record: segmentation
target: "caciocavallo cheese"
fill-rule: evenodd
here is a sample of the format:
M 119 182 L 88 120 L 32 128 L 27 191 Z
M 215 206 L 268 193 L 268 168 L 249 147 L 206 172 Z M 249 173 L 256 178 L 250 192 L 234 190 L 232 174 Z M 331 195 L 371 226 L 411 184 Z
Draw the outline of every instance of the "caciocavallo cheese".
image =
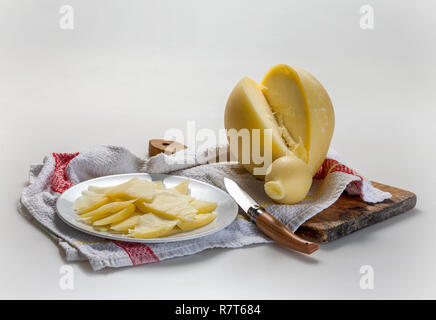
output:
M 304 199 L 311 186 L 312 177 L 317 171 L 325 159 L 334 130 L 334 110 L 330 99 L 325 89 L 315 77 L 303 69 L 281 64 L 273 67 L 266 75 L 260 85 L 248 78 L 243 78 L 236 86 L 231 93 L 226 106 L 225 115 L 225 126 L 229 139 L 231 151 L 246 169 L 256 176 L 265 180 L 265 192 L 274 200 L 281 203 L 295 203 Z M 248 147 L 241 142 L 236 144 L 231 141 L 231 135 L 242 130 L 247 130 L 250 136 L 252 145 Z M 270 155 L 271 163 L 265 171 L 259 174 L 258 169 L 266 164 L 259 163 L 252 153 L 257 148 L 263 151 L 264 158 L 269 159 L 264 155 Z M 266 129 L 271 129 L 271 143 L 267 143 L 266 136 L 261 136 L 257 145 L 253 145 L 255 128 L 262 132 Z

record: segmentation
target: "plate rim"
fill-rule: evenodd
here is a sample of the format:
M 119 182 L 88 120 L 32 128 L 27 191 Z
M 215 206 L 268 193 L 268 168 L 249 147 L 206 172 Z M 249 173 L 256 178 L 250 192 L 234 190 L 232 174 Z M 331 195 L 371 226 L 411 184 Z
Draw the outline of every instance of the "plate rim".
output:
M 238 206 L 235 200 L 227 193 L 223 190 L 209 183 L 193 178 L 178 175 L 174 175 L 163 173 L 136 173 L 128 173 L 109 175 L 86 180 L 74 185 L 61 194 L 56 201 L 56 214 L 62 221 L 74 229 L 96 237 L 118 241 L 142 243 L 164 243 L 185 241 L 202 238 L 218 232 L 224 229 L 236 220 L 238 213 Z M 93 181 L 106 179 L 110 177 L 131 176 L 133 175 L 141 176 L 149 176 L 153 181 L 153 175 L 158 175 L 164 177 L 174 177 L 184 179 L 188 179 L 207 186 L 215 190 L 224 194 L 229 199 L 234 206 L 235 211 L 233 219 L 231 219 L 229 223 L 225 224 L 211 230 L 201 233 L 179 238 L 168 238 L 164 237 L 160 238 L 132 238 L 116 236 L 117 235 L 106 234 L 96 230 L 94 231 L 84 229 L 77 225 L 70 222 L 62 215 L 59 209 L 59 203 L 66 192 L 83 184 Z

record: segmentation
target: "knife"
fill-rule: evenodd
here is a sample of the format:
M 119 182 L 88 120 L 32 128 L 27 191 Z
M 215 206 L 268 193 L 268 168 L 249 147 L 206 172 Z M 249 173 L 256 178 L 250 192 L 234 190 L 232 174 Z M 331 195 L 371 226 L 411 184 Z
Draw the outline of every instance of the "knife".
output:
M 237 183 L 230 179 L 224 177 L 224 184 L 229 194 L 249 217 L 251 221 L 255 223 L 259 229 L 272 239 L 286 247 L 309 255 L 318 249 L 318 244 L 305 240 L 291 232 L 286 226 L 266 211 L 266 209 L 256 203 L 245 191 L 241 189 Z

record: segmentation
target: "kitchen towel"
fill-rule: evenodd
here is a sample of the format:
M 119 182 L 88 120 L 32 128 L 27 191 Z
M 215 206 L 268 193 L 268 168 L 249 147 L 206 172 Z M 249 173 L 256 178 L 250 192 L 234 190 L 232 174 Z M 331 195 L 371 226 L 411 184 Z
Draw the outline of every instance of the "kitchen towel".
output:
M 61 193 L 73 185 L 89 179 L 107 175 L 138 172 L 159 173 L 169 173 L 208 182 L 224 190 L 223 177 L 232 178 L 257 201 L 265 206 L 267 210 L 294 231 L 305 221 L 335 202 L 344 191 L 350 194 L 359 195 L 364 201 L 373 203 L 389 199 L 391 195 L 372 186 L 370 182 L 342 162 L 337 153 L 331 149 L 322 166 L 314 177 L 314 183 L 306 199 L 295 205 L 280 205 L 272 203 L 263 191 L 263 182 L 256 179 L 239 164 L 235 162 L 211 162 L 219 155 L 227 154 L 227 145 L 215 147 L 204 147 L 197 150 L 188 148 L 173 155 L 160 154 L 146 159 L 141 159 L 123 147 L 111 146 L 97 146 L 79 153 L 53 153 L 45 157 L 42 164 L 33 164 L 30 168 L 28 185 L 23 189 L 18 206 L 19 212 L 49 234 L 64 252 L 67 261 L 87 260 L 95 271 L 108 267 L 122 267 L 157 262 L 176 257 L 194 254 L 209 248 L 236 248 L 252 244 L 267 243 L 272 241 L 260 232 L 255 225 L 240 216 L 228 227 L 214 234 L 197 239 L 170 243 L 147 244 L 107 240 L 83 233 L 67 225 L 56 215 L 56 201 Z

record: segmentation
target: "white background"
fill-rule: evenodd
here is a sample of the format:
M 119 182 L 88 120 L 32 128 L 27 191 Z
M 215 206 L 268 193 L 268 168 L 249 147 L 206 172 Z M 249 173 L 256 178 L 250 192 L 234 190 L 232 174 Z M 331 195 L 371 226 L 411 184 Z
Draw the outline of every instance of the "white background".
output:
M 435 1 L 359 1 L 355 0 L 257 1 L 226 0 L 214 1 L 95 1 L 3 1 L 0 5 L 0 121 L 1 175 L 0 298 L 287 298 L 436 298 L 436 257 L 434 229 L 436 222 L 435 138 L 436 22 Z M 312 257 L 301 256 L 274 245 L 261 245 L 238 249 L 212 249 L 196 255 L 150 265 L 93 272 L 87 263 L 73 263 L 75 290 L 61 290 L 59 269 L 65 262 L 55 244 L 43 233 L 17 213 L 16 206 L 31 163 L 40 162 L 49 152 L 74 152 L 98 144 L 123 145 L 139 156 L 145 156 L 148 138 L 161 138 L 167 128 L 185 129 L 187 120 L 195 120 L 198 128 L 222 129 L 224 105 L 233 86 L 245 75 L 259 82 L 265 72 L 277 62 L 306 68 L 323 83 L 331 96 L 336 111 L 336 124 L 333 145 L 349 163 L 371 179 L 414 191 L 419 200 L 415 210 L 322 246 Z M 359 7 L 371 3 L 375 11 L 375 30 L 362 30 L 359 26 Z M 373 265 L 375 273 L 375 290 L 359 289 L 359 267 L 365 264 Z M 75 11 L 75 30 L 61 30 L 59 8 L 64 4 L 71 4 Z

